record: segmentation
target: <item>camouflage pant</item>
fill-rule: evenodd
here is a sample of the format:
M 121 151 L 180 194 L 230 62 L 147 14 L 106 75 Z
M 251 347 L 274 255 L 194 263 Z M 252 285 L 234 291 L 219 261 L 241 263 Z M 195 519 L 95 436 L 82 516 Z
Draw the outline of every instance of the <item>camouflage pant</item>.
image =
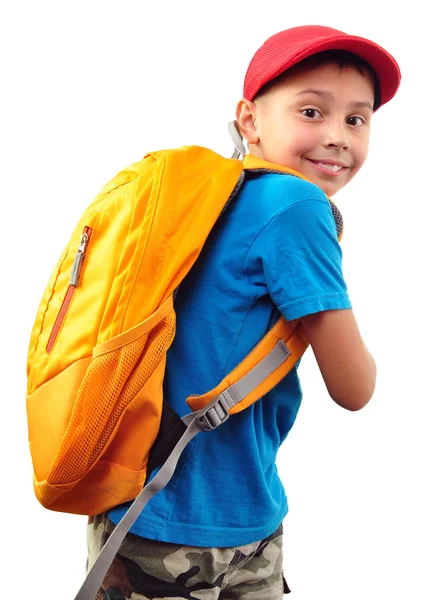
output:
M 283 598 L 283 591 L 289 591 L 282 572 L 282 525 L 276 532 L 264 540 L 243 546 L 228 548 L 209 548 L 182 546 L 176 544 L 154 541 L 131 534 L 127 535 L 97 595 L 96 600 L 264 600 L 279 600 Z M 89 519 L 88 530 L 88 569 L 91 567 L 114 528 L 113 524 L 104 514 Z

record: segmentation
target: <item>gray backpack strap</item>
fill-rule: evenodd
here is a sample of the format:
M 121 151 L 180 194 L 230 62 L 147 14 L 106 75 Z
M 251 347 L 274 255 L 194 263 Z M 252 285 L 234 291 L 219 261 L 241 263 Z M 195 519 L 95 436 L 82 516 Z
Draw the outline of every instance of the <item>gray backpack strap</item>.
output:
M 172 477 L 181 454 L 189 442 L 201 431 L 209 431 L 216 428 L 228 419 L 230 409 L 240 402 L 257 387 L 288 358 L 290 352 L 284 342 L 279 341 L 271 351 L 252 369 L 235 383 L 230 386 L 204 408 L 187 415 L 182 419 L 187 428 L 169 456 L 154 478 L 146 485 L 134 501 L 125 515 L 118 524 L 102 549 L 74 600 L 95 600 L 98 591 L 126 535 L 151 497 L 164 488 Z
M 157 474 L 143 489 L 134 501 L 125 515 L 118 524 L 102 549 L 96 561 L 89 572 L 83 584 L 74 600 L 95 600 L 99 589 L 109 569 L 114 558 L 126 535 L 138 517 L 149 500 L 168 483 L 172 476 L 176 467 L 178 461 L 183 450 L 189 442 L 201 429 L 199 420 L 193 418 L 177 444 Z M 195 413 L 191 413 L 188 417 L 194 417 Z
M 237 122 L 232 120 L 228 125 L 229 133 L 235 145 L 235 149 L 234 150 L 231 158 L 237 159 L 241 157 L 240 156 L 244 157 L 247 153 L 247 151 L 243 143 L 243 139 Z

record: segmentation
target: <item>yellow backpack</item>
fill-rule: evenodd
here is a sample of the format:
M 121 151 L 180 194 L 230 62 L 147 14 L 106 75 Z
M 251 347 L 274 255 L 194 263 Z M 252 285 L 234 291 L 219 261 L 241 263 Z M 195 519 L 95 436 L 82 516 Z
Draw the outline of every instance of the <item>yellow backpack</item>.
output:
M 189 397 L 187 402 L 193 412 L 169 425 L 168 408 L 163 400 L 162 386 L 167 352 L 175 333 L 176 317 L 173 305 L 174 294 L 197 258 L 214 224 L 241 187 L 246 170 L 300 174 L 249 155 L 243 161 L 225 158 L 205 148 L 191 146 L 178 149 L 151 153 L 112 179 L 84 212 L 48 283 L 33 328 L 28 355 L 27 411 L 30 449 L 33 462 L 35 494 L 44 507 L 54 510 L 89 515 L 98 514 L 126 501 L 136 499 L 104 548 L 77 596 L 77 600 L 91 600 L 95 595 L 122 540 L 150 497 L 168 483 L 184 446 L 200 431 L 213 429 L 233 414 L 246 408 L 266 393 L 286 375 L 308 346 L 298 321 L 286 322 L 282 317 L 250 354 L 213 390 L 204 395 Z M 164 466 L 145 488 L 147 473 L 164 462 Z M 340 237 L 342 226 L 341 217 L 332 203 Z

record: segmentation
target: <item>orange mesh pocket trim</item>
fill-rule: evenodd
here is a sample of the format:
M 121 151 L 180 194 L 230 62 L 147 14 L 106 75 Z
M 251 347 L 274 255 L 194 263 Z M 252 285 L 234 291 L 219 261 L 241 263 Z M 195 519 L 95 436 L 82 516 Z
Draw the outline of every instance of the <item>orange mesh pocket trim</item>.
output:
M 55 485 L 72 483 L 84 476 L 100 457 L 113 437 L 118 423 L 123 413 L 151 376 L 164 357 L 174 337 L 175 329 L 175 314 L 173 310 L 149 330 L 125 345 L 95 357 L 89 367 L 79 389 L 70 421 L 58 452 L 47 478 L 48 484 Z

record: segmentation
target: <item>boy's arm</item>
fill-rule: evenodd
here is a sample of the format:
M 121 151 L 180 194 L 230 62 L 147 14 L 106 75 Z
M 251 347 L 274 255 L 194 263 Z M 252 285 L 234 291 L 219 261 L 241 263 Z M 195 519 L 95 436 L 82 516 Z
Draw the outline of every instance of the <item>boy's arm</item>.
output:
M 346 409 L 353 411 L 363 408 L 370 400 L 374 392 L 376 379 L 376 363 L 367 349 L 360 334 L 353 310 L 349 309 L 341 310 L 331 310 L 319 312 L 305 316 L 300 319 L 305 333 L 312 348 L 330 396 L 337 404 Z

